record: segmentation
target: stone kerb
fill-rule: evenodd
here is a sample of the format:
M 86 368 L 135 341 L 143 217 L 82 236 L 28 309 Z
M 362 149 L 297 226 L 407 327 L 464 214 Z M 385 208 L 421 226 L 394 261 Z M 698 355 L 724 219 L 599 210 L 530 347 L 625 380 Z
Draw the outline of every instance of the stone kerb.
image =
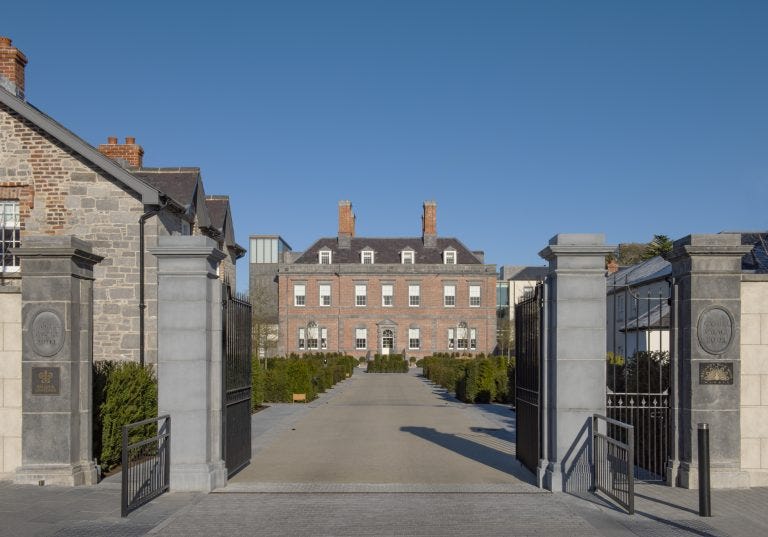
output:
M 209 491 L 226 484 L 226 471 L 221 452 L 222 387 L 221 368 L 221 291 L 216 268 L 226 255 L 217 249 L 215 241 L 204 236 L 173 236 L 159 238 L 158 246 L 148 249 L 158 260 L 158 394 L 159 412 L 171 414 L 172 426 L 170 484 L 173 491 Z
M 710 429 L 711 484 L 714 488 L 749 487 L 749 474 L 741 470 L 740 419 L 741 363 L 740 354 L 741 294 L 741 257 L 751 250 L 751 246 L 743 245 L 739 234 L 688 235 L 675 242 L 669 258 L 677 290 L 677 302 L 672 312 L 671 346 L 676 357 L 675 377 L 677 434 L 669 472 L 669 482 L 690 489 L 698 486 L 697 423 L 708 423 Z
M 96 470 L 92 455 L 92 378 L 93 316 L 93 267 L 103 259 L 92 253 L 90 244 L 70 236 L 26 237 L 24 246 L 14 251 L 21 258 L 22 290 L 22 464 L 16 471 L 14 482 L 21 484 L 83 485 L 96 483 Z
M 590 458 L 592 414 L 605 414 L 606 401 L 605 358 L 606 327 L 605 256 L 615 250 L 614 246 L 605 245 L 603 234 L 561 234 L 552 238 L 547 247 L 538 254 L 549 262 L 546 338 L 547 353 L 543 358 L 545 407 L 544 412 L 545 443 L 543 447 L 544 459 L 539 463 L 538 476 L 539 484 L 552 491 L 588 491 L 592 486 Z

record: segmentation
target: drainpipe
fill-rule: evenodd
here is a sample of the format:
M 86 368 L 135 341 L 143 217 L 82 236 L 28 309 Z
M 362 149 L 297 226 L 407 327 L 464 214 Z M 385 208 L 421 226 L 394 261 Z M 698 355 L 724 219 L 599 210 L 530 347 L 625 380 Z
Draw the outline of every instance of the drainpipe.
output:
M 146 310 L 145 295 L 145 221 L 161 212 L 167 206 L 167 198 L 161 198 L 161 204 L 151 206 L 139 219 L 140 230 L 139 237 L 139 271 L 140 269 L 139 282 L 139 360 L 141 365 L 145 366 L 145 310 Z

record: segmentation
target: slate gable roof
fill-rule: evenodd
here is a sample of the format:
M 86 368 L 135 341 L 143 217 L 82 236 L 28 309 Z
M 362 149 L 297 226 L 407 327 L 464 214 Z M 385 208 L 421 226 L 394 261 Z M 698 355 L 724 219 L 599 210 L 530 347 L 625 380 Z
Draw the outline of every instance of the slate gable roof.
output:
M 332 263 L 360 264 L 360 251 L 369 247 L 375 251 L 374 258 L 375 264 L 401 264 L 400 251 L 411 248 L 415 253 L 415 264 L 443 264 L 442 254 L 445 249 L 453 248 L 457 253 L 457 264 L 482 264 L 478 258 L 465 246 L 458 240 L 454 238 L 437 238 L 436 248 L 425 248 L 421 237 L 405 238 L 380 238 L 356 237 L 351 239 L 351 247 L 347 249 L 339 249 L 337 237 L 319 239 L 298 258 L 294 263 L 299 264 L 317 264 L 319 249 L 330 249 L 332 253 Z
M 131 170 L 132 174 L 152 186 L 165 193 L 182 206 L 187 207 L 192 203 L 197 184 L 200 179 L 200 169 L 195 167 L 188 168 L 142 168 Z

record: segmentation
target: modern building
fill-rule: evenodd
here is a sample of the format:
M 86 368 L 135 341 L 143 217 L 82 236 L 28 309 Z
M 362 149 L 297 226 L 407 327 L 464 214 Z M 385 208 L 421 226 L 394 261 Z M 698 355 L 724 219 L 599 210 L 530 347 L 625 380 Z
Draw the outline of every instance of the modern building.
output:
M 251 259 L 251 283 L 257 282 L 259 289 L 270 288 L 261 306 L 252 286 L 251 297 L 257 311 L 264 306 L 278 322 L 277 354 L 326 351 L 336 351 L 362 356 L 397 353 L 418 357 L 438 352 L 492 353 L 496 344 L 496 265 L 485 264 L 482 252 L 469 250 L 459 239 L 437 236 L 436 203 L 430 201 L 423 203 L 422 236 L 398 238 L 356 237 L 355 218 L 350 201 L 340 201 L 338 236 L 317 239 L 304 253 L 293 252 L 279 236 L 251 236 L 252 249 L 262 241 L 272 241 L 264 251 L 272 253 Z M 277 310 L 273 304 L 275 284 L 277 288 Z
M 496 285 L 497 315 L 497 352 L 508 356 L 514 353 L 515 323 L 514 317 L 515 305 L 533 292 L 537 283 L 542 282 L 547 274 L 548 268 L 544 266 L 533 266 L 505 265 L 500 268 Z

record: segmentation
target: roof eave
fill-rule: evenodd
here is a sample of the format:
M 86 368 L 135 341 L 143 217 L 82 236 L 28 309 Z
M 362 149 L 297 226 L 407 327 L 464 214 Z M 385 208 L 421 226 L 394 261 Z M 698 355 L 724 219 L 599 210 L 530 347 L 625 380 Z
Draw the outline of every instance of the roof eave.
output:
M 142 202 L 147 205 L 158 205 L 160 201 L 159 191 L 135 177 L 111 159 L 102 154 L 96 149 L 35 108 L 4 89 L 0 87 L 0 101 L 22 117 L 35 125 L 57 140 L 77 153 L 116 179 L 141 196 Z

